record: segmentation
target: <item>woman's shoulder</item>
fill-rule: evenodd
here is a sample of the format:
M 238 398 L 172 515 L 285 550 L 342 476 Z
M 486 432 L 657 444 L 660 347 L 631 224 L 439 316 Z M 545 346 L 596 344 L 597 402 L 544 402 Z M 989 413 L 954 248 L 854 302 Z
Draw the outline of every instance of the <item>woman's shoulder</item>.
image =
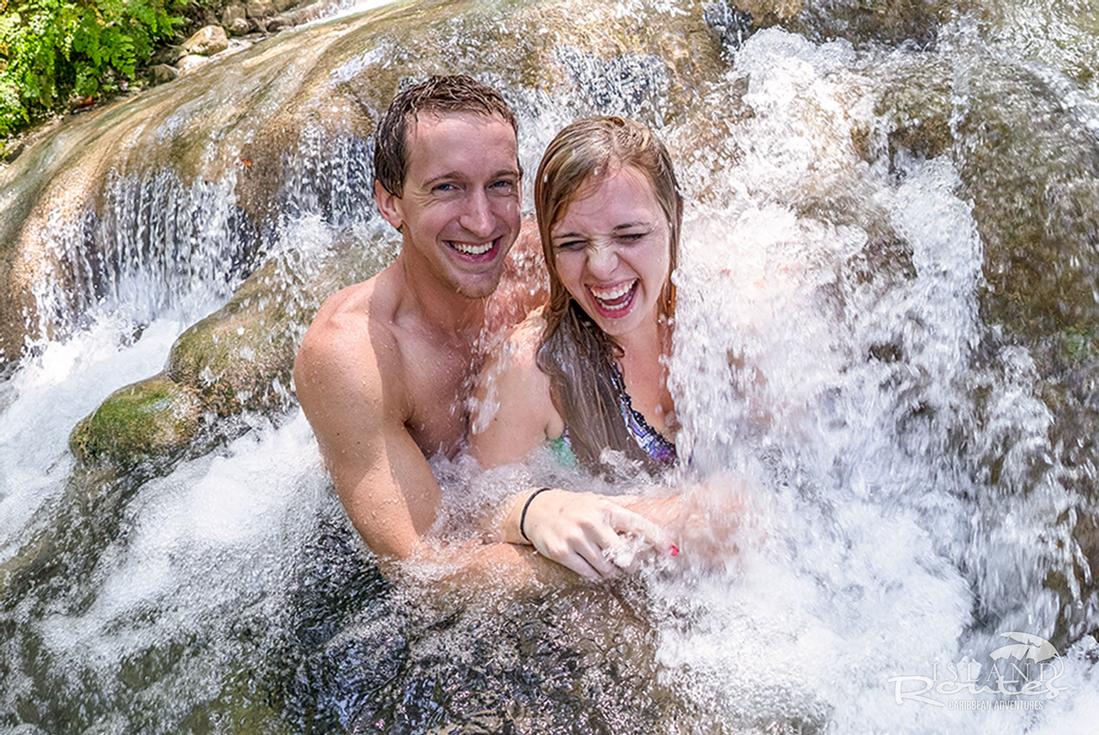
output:
M 522 400 L 527 391 L 536 394 L 525 397 L 534 399 L 543 394 L 549 396 L 549 378 L 537 367 L 537 357 L 545 325 L 542 308 L 538 308 L 517 324 L 506 334 L 487 362 L 481 376 L 481 384 L 489 383 L 489 387 L 506 390 L 511 398 Z
M 523 423 L 534 422 L 550 436 L 560 434 L 560 421 L 551 399 L 549 378 L 537 366 L 537 356 L 545 323 L 541 308 L 537 309 L 513 328 L 493 352 L 482 370 L 475 392 L 477 408 L 474 412 L 473 433 L 479 433 L 500 420 L 510 425 L 522 418 Z
M 509 362 L 516 363 L 517 367 L 525 369 L 536 366 L 536 357 L 541 344 L 546 322 L 544 315 L 544 307 L 540 307 L 530 312 L 527 317 L 512 328 L 505 338 L 501 356 Z

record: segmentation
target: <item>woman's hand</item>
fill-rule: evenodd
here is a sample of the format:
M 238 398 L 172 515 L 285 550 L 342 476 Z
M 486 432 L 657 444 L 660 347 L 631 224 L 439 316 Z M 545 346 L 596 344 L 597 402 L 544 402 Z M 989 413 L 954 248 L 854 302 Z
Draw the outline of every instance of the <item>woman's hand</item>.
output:
M 747 540 L 744 536 L 746 530 L 750 535 L 754 532 L 744 524 L 751 526 L 748 501 L 749 493 L 744 479 L 733 476 L 718 476 L 700 485 L 681 489 L 676 495 L 661 497 L 620 497 L 612 499 L 665 529 L 675 546 L 675 556 L 681 547 L 685 555 L 684 560 L 705 569 L 726 569 L 738 559 L 740 544 Z
M 522 497 L 523 503 L 530 499 L 525 516 L 518 519 L 527 538 L 539 553 L 590 580 L 597 580 L 615 576 L 627 563 L 614 559 L 631 538 L 664 552 L 672 547 L 671 537 L 659 526 L 638 513 L 619 503 L 624 498 L 603 496 L 592 493 L 551 489 L 539 492 L 532 500 L 529 492 Z

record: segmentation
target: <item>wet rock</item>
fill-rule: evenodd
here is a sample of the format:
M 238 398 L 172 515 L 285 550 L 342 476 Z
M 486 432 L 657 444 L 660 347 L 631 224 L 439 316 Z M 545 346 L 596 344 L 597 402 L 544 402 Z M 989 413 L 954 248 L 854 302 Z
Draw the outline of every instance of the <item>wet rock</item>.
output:
M 207 409 L 224 416 L 247 410 L 284 410 L 290 403 L 290 374 L 300 337 L 325 296 L 340 287 L 367 278 L 382 267 L 383 262 L 367 252 L 387 250 L 345 240 L 333 246 L 328 256 L 315 265 L 290 264 L 277 260 L 270 260 L 243 283 L 226 306 L 193 326 L 177 339 L 170 353 L 167 373 L 170 378 L 197 391 Z
M 273 0 L 274 10 L 279 13 L 283 13 L 288 10 L 295 7 L 298 3 L 297 0 Z
M 911 40 L 921 45 L 932 45 L 942 24 L 963 13 L 980 8 L 975 0 L 956 2 L 944 0 L 768 0 L 725 0 L 724 4 L 732 10 L 749 14 L 753 27 L 762 28 L 778 25 L 818 42 L 836 38 L 843 38 L 856 44 L 885 42 L 892 44 Z
M 163 64 L 174 64 L 186 54 L 180 45 L 171 45 L 159 49 L 152 54 L 150 61 L 152 65 Z
M 897 70 L 886 80 L 874 112 L 889 119 L 888 151 L 891 161 L 902 151 L 924 158 L 933 158 L 950 151 L 955 137 L 951 128 L 952 100 L 951 71 L 945 62 L 933 56 L 919 58 Z M 866 150 L 865 154 L 869 161 L 877 152 Z
M 83 462 L 103 462 L 121 467 L 131 467 L 151 459 L 173 455 L 188 445 L 199 429 L 202 405 L 194 391 L 174 382 L 163 375 L 158 375 L 115 391 L 90 415 L 77 424 L 70 437 L 70 449 Z
M 273 33 L 293 25 L 285 15 L 276 15 L 266 20 L 266 31 Z
M 249 0 L 245 7 L 247 17 L 252 20 L 267 18 L 275 14 L 275 6 L 268 0 Z
M 221 19 L 222 26 L 232 35 L 236 36 L 243 35 L 249 32 L 251 26 L 248 21 L 244 6 L 239 4 L 231 4 L 224 9 Z
M 225 31 L 222 27 L 215 25 L 209 25 L 202 28 L 185 41 L 182 46 L 183 53 L 187 55 L 210 56 L 221 52 L 228 48 L 228 39 Z
M 189 54 L 181 58 L 177 64 L 178 74 L 185 74 L 205 65 L 209 62 L 209 58 L 205 56 Z
M 159 64 L 150 68 L 150 74 L 153 80 L 157 84 L 161 84 L 172 81 L 179 76 L 179 70 L 170 65 L 164 64 Z
M 0 159 L 5 163 L 9 163 L 15 160 L 25 149 L 25 144 L 21 141 L 14 141 L 0 144 Z
M 225 306 L 185 331 L 172 346 L 166 372 L 120 389 L 106 399 L 94 413 L 80 422 L 72 433 L 69 444 L 75 456 L 84 463 L 106 464 L 124 469 L 152 460 L 155 465 L 166 467 L 198 438 L 204 416 L 231 416 L 246 410 L 269 412 L 283 410 L 292 404 L 290 375 L 299 340 L 324 298 L 339 288 L 369 278 L 387 263 L 389 248 L 376 242 L 368 246 L 349 237 L 334 244 L 322 255 L 292 263 L 276 258 L 268 261 L 242 284 Z
M 757 25 L 764 26 L 786 21 L 794 17 L 803 10 L 803 0 L 732 0 L 731 4 L 735 9 L 749 14 Z
M 1004 381 L 1004 354 L 1022 354 L 1034 373 L 1021 382 L 1048 410 L 1052 419 L 1037 437 L 1023 425 L 1004 428 L 1002 437 L 972 458 L 975 475 L 994 492 L 1013 499 L 1059 485 L 1083 501 L 1074 521 L 1067 517 L 1058 521 L 1071 531 L 1084 556 L 1092 560 L 1099 549 L 1092 506 L 1099 500 L 1095 482 L 1099 467 L 1099 276 L 1099 143 L 1084 122 L 1068 111 L 1057 93 L 1031 71 L 976 52 L 963 62 L 944 63 L 924 58 L 897 79 L 900 87 L 882 96 L 894 127 L 889 136 L 890 154 L 951 155 L 965 185 L 958 195 L 969 201 L 982 242 L 984 286 L 979 293 L 980 315 L 988 328 L 979 351 L 978 365 Z M 1062 599 L 1058 636 L 1069 642 L 1095 629 L 1084 614 L 1099 593 L 1094 568 L 1077 564 L 1074 569 L 1064 568 L 1045 581 Z M 973 397 L 978 426 L 987 426 L 996 415 L 980 390 Z

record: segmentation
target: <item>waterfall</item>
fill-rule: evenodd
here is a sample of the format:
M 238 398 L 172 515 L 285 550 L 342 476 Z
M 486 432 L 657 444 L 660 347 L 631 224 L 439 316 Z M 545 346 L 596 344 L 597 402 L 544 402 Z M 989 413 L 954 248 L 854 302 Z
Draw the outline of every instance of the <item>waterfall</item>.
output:
M 1098 499 L 1094 437 L 1099 215 L 1098 29 L 1084 2 L 873 3 L 620 1 L 607 4 L 560 2 L 370 4 L 285 33 L 173 83 L 63 123 L 0 173 L 1 337 L 8 365 L 0 402 L 0 728 L 30 732 L 328 731 L 923 732 L 1087 732 L 1099 708 Z M 669 482 L 684 487 L 699 519 L 678 566 L 653 565 L 613 588 L 472 600 L 430 592 L 411 573 L 386 580 L 345 519 L 284 372 L 309 315 L 329 291 L 374 273 L 393 257 L 399 238 L 373 211 L 370 130 L 403 78 L 463 70 L 501 89 L 520 117 L 520 163 L 530 173 L 556 130 L 581 114 L 619 113 L 647 121 L 670 146 L 686 200 L 671 376 L 685 464 Z M 120 388 L 160 375 L 198 402 L 197 431 L 165 455 L 129 465 L 94 462 L 69 448 L 72 430 Z M 576 488 L 608 489 L 537 454 L 525 465 L 480 477 L 463 459 L 434 461 L 446 495 L 444 536 L 517 482 L 546 477 Z M 1005 670 L 1044 688 L 1023 697 L 993 689 Z M 1022 634 L 1052 645 L 1055 656 L 1037 661 Z

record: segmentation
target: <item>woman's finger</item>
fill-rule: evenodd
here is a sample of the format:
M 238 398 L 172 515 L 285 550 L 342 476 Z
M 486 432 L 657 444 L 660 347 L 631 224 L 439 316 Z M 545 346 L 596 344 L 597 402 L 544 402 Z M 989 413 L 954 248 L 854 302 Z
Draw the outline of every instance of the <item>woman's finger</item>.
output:
M 636 535 L 658 549 L 669 549 L 673 544 L 672 536 L 667 531 L 638 513 L 617 505 L 612 504 L 607 507 L 608 519 L 612 528 L 619 533 Z
M 591 581 L 598 581 L 602 578 L 599 572 L 582 556 L 578 553 L 574 551 L 557 561 L 580 576 Z
M 620 570 L 631 570 L 636 556 L 636 550 L 629 540 L 620 535 L 609 525 L 604 524 L 592 528 L 589 533 L 594 536 L 594 542 L 601 551 L 603 557 Z
M 607 578 L 613 576 L 619 571 L 615 565 L 609 561 L 604 551 L 604 548 L 590 541 L 586 541 L 578 545 L 576 551 L 598 574 L 600 578 Z

